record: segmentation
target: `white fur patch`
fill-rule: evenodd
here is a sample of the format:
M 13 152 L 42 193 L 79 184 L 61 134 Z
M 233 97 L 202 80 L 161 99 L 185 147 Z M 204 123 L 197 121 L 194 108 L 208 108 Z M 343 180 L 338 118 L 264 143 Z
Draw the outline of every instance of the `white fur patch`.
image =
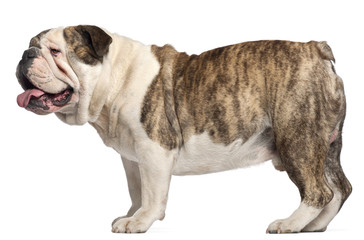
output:
M 305 232 L 324 231 L 328 225 L 337 214 L 340 208 L 342 201 L 342 197 L 341 193 L 340 193 L 332 182 L 330 178 L 328 176 L 328 181 L 330 186 L 333 191 L 334 195 L 333 199 L 325 207 L 322 211 L 318 216 L 318 217 L 308 224 L 303 230 Z
M 140 116 L 141 108 L 144 96 L 150 84 L 159 71 L 160 66 L 148 46 L 144 46 L 139 43 L 123 38 L 115 38 L 113 48 L 111 52 L 116 53 L 124 52 L 133 61 L 127 62 L 127 59 L 121 59 L 113 60 L 112 72 L 111 75 L 115 77 L 109 81 L 109 89 L 112 89 L 105 104 L 109 110 L 109 118 L 107 122 L 98 120 L 94 122 L 97 125 L 101 126 L 102 131 L 98 131 L 103 140 L 106 145 L 114 148 L 121 156 L 133 161 L 140 161 L 135 151 L 135 146 L 136 142 L 145 139 L 149 140 L 139 120 Z M 116 58 L 114 55 L 109 58 Z M 124 68 L 124 72 L 119 70 Z
M 299 232 L 309 223 L 319 215 L 322 210 L 308 205 L 303 202 L 302 202 L 297 210 L 293 212 L 293 214 L 289 217 L 285 219 L 283 219 L 277 220 L 270 224 L 267 230 L 267 232 L 272 233 L 286 233 Z
M 260 133 L 254 135 L 245 142 L 241 139 L 238 139 L 226 146 L 223 144 L 214 143 L 205 131 L 202 135 L 195 135 L 190 138 L 181 149 L 172 174 L 177 175 L 204 174 L 246 167 L 264 162 L 273 158 L 275 156 L 266 147 L 259 142 L 259 137 Z

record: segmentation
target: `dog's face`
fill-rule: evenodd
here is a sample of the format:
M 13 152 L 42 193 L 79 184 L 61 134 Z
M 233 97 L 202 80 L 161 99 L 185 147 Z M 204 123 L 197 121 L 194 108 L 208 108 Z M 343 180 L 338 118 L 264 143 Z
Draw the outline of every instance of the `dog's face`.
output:
M 43 31 L 31 39 L 29 49 L 25 50 L 21 60 L 17 66 L 16 75 L 20 84 L 25 91 L 17 97 L 18 105 L 38 114 L 47 114 L 55 112 L 60 119 L 71 124 L 83 124 L 88 120 L 84 117 L 87 113 L 92 94 L 103 67 L 103 58 L 108 52 L 112 39 L 109 35 L 99 28 L 94 26 L 78 26 L 74 27 L 60 28 Z

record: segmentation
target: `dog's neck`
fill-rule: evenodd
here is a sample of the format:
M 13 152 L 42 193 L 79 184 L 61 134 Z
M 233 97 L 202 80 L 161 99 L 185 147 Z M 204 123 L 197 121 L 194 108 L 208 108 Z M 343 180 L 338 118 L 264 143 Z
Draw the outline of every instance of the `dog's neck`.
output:
M 145 81 L 151 82 L 159 70 L 159 65 L 151 51 L 151 47 L 131 39 L 113 34 L 109 34 L 113 37 L 113 42 L 110 46 L 109 54 L 104 58 L 103 65 L 107 64 L 103 73 L 104 78 L 100 78 L 95 87 L 89 107 L 89 123 L 96 128 L 100 135 L 111 137 L 115 137 L 117 129 L 118 123 L 123 120 L 123 116 L 132 114 L 140 114 L 135 109 L 134 104 L 132 109 L 126 110 L 132 101 L 140 105 L 146 90 L 141 90 L 139 86 L 148 86 Z M 127 114 L 122 114 L 123 111 Z

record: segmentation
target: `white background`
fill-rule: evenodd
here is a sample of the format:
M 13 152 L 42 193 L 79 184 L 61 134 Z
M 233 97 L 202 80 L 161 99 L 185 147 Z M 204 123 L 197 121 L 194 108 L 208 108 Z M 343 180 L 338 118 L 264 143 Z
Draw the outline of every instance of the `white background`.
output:
M 359 1 L 322 1 L 316 0 L 292 1 L 228 1 L 141 1 L 75 0 L 33 1 L 2 1 L 0 19 L 1 29 L 1 61 L 0 166 L 0 239 L 137 239 L 210 239 L 214 238 L 235 239 L 357 239 L 361 234 L 364 197 L 363 120 L 363 62 L 364 26 L 363 7 Z M 299 41 L 326 40 L 331 46 L 337 61 L 336 68 L 345 83 L 348 109 L 344 132 L 344 145 L 342 153 L 342 165 L 354 188 L 353 193 L 325 233 L 282 235 L 265 235 L 266 228 L 274 219 L 287 217 L 298 207 L 300 199 L 297 189 L 284 173 L 276 172 L 270 162 L 252 168 L 201 176 L 173 177 L 165 220 L 156 222 L 146 234 L 132 235 L 111 234 L 111 221 L 127 211 L 130 203 L 124 174 L 120 158 L 112 149 L 105 147 L 94 129 L 89 124 L 81 127 L 65 125 L 53 115 L 39 116 L 17 107 L 16 97 L 22 90 L 15 77 L 16 66 L 31 37 L 48 28 L 80 24 L 94 24 L 148 44 L 171 44 L 178 50 L 191 54 L 226 45 L 250 40 L 271 39 L 283 39 Z

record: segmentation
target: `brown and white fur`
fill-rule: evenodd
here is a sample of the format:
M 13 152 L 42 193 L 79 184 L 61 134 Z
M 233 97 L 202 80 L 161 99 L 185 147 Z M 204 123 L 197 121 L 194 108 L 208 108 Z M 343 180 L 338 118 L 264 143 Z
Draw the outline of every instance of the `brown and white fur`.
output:
M 44 31 L 32 39 L 17 68 L 17 78 L 26 92 L 18 97 L 19 105 L 38 114 L 55 113 L 64 123 L 81 125 L 89 122 L 97 131 L 106 145 L 112 147 L 120 154 L 126 173 L 132 205 L 127 214 L 114 220 L 112 227 L 112 232 L 131 233 L 147 231 L 154 221 L 164 219 L 171 176 L 210 173 L 245 167 L 271 160 L 276 169 L 287 172 L 288 176 L 298 187 L 302 200 L 297 210 L 288 218 L 275 221 L 268 226 L 267 233 L 278 233 L 324 231 L 330 222 L 336 215 L 351 192 L 351 187 L 342 170 L 340 163 L 340 153 L 342 145 L 342 131 L 346 107 L 342 80 L 336 73 L 332 64 L 334 60 L 330 47 L 324 42 L 301 43 L 285 41 L 264 41 L 248 42 L 215 49 L 198 55 L 190 55 L 178 52 L 168 44 L 162 47 L 144 45 L 128 38 L 113 34 L 94 26 L 75 26 Z

